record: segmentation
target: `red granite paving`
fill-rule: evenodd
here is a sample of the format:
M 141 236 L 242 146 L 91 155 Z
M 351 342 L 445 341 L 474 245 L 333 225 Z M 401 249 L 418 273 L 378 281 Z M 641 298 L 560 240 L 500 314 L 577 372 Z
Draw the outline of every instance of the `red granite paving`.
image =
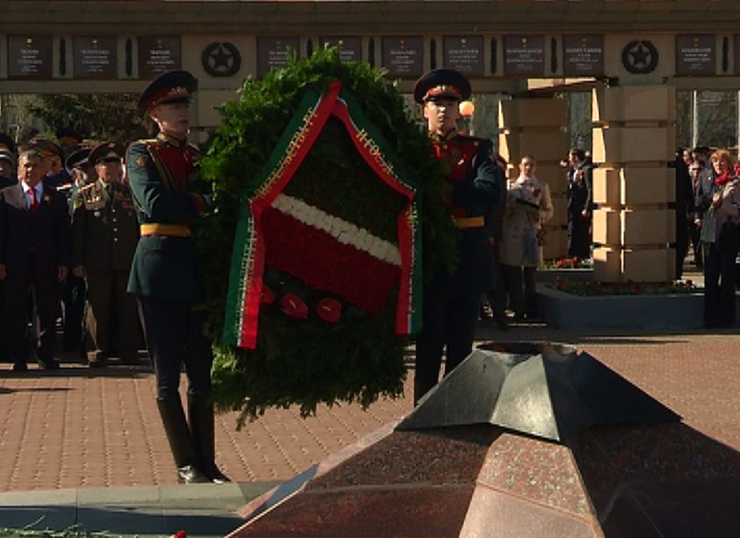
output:
M 0 366 L 0 491 L 175 484 L 173 466 L 154 401 L 154 375 L 144 368 L 110 367 L 104 372 L 90 370 L 67 363 L 61 371 L 48 373 L 33 369 L 25 374 L 13 374 L 6 363 Z M 575 343 L 682 415 L 690 426 L 740 451 L 740 335 L 732 334 L 579 338 L 547 330 L 534 328 L 510 331 L 505 339 L 550 340 Z M 268 411 L 260 420 L 249 424 L 241 431 L 235 431 L 235 414 L 221 415 L 217 422 L 217 447 L 219 463 L 226 474 L 237 481 L 261 481 L 285 479 L 406 413 L 411 407 L 410 374 L 405 399 L 378 402 L 365 411 L 355 404 L 320 408 L 316 416 L 301 420 L 298 409 Z

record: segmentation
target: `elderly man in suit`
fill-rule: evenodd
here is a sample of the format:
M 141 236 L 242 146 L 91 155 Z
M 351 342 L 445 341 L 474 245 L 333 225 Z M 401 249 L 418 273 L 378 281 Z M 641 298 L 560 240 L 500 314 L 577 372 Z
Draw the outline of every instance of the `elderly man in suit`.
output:
M 42 183 L 45 169 L 43 156 L 38 150 L 30 149 L 20 153 L 18 164 L 18 183 L 0 190 L 0 280 L 4 280 L 4 328 L 15 371 L 26 371 L 29 356 L 26 338 L 28 297 L 30 292 L 35 303 L 39 327 L 39 344 L 37 355 L 40 366 L 45 369 L 56 369 L 60 366 L 54 358 L 55 330 L 59 283 L 65 279 L 68 271 L 70 219 L 66 197 Z

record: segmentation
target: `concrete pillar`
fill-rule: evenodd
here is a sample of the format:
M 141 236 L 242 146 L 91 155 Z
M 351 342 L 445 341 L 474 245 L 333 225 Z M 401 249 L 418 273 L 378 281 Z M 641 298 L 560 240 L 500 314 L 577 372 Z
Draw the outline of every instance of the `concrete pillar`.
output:
M 512 179 L 518 177 L 518 165 L 523 155 L 532 155 L 537 161 L 536 176 L 550 187 L 554 209 L 554 216 L 545 226 L 545 244 L 543 248 L 543 256 L 546 261 L 565 256 L 567 252 L 567 240 L 565 228 L 567 223 L 566 210 L 567 201 L 564 195 L 566 189 L 565 172 L 558 163 L 567 155 L 567 136 L 563 128 L 567 122 L 567 103 L 564 99 L 541 98 L 517 98 L 499 103 L 499 153 L 510 163 L 507 176 Z
M 667 206 L 675 200 L 675 171 L 666 167 L 675 157 L 675 88 L 667 86 L 631 87 L 599 88 L 593 91 L 593 159 L 601 166 L 594 170 L 594 202 L 600 206 L 594 213 L 593 223 L 594 259 L 594 275 L 596 280 L 606 282 L 663 282 L 675 279 L 675 250 L 667 246 L 675 240 L 675 212 Z

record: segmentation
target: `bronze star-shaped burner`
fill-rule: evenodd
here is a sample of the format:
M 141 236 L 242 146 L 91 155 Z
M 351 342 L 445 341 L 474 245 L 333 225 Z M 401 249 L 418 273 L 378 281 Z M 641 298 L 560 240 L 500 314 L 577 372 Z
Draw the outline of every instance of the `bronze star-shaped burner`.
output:
M 396 427 L 400 430 L 421 429 L 488 423 L 521 433 L 555 441 L 563 441 L 569 436 L 591 426 L 600 424 L 678 421 L 680 416 L 585 352 L 547 344 L 515 343 L 508 345 L 508 352 L 494 352 L 478 348 L 422 399 L 417 407 Z

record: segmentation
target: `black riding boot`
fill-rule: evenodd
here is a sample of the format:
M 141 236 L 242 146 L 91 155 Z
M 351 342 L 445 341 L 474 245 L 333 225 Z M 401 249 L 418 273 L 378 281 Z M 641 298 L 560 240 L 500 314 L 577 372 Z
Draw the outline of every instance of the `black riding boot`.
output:
M 206 483 L 210 481 L 201 470 L 198 465 L 197 453 L 193 442 L 179 395 L 176 395 L 163 400 L 157 399 L 158 407 L 177 469 L 178 482 L 182 484 L 195 483 Z
M 208 400 L 207 396 L 195 394 L 188 394 L 188 410 L 190 429 L 200 463 L 206 477 L 215 483 L 231 482 L 218 468 L 215 462 L 215 431 L 213 406 Z

